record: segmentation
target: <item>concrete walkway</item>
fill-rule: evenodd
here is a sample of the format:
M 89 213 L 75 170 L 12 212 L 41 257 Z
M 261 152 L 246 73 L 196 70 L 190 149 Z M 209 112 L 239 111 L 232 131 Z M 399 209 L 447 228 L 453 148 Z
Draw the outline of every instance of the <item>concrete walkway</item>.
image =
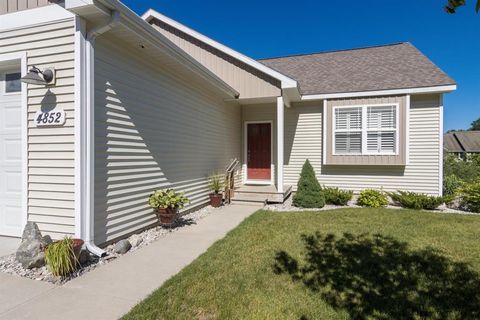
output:
M 204 252 L 216 241 L 222 238 L 231 230 L 247 217 L 260 208 L 259 206 L 231 205 L 215 212 L 202 219 L 195 225 L 188 226 L 166 236 L 142 248 L 106 265 L 102 266 L 83 276 L 75 279 L 62 286 L 58 286 L 20 278 L 0 273 L 0 319 L 109 319 L 118 319 L 157 288 Z

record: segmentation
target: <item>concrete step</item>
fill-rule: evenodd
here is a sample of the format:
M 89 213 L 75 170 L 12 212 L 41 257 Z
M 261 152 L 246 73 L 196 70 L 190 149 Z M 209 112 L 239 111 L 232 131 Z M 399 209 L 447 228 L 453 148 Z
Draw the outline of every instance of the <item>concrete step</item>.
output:
M 248 202 L 253 203 L 265 203 L 267 200 L 267 196 L 262 194 L 251 194 L 237 193 L 237 191 L 232 199 L 233 204 L 234 203 Z

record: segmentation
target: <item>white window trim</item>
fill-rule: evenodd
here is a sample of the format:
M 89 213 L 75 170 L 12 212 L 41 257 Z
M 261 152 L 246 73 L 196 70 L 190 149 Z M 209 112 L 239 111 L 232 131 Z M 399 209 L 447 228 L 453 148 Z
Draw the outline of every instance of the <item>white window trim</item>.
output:
M 354 105 L 332 106 L 332 155 L 337 156 L 362 156 L 369 155 L 385 156 L 392 155 L 394 156 L 399 155 L 399 138 L 400 134 L 399 121 L 399 115 L 400 103 L 383 103 L 381 104 L 374 104 Z M 395 106 L 396 118 L 395 139 L 395 152 L 368 152 L 367 147 L 367 135 L 369 131 L 374 131 L 378 132 L 385 131 L 393 131 L 392 129 L 388 129 L 382 130 L 383 129 L 369 130 L 367 127 L 367 113 L 368 107 L 387 107 L 389 106 Z M 336 153 L 335 144 L 335 132 L 361 132 L 361 143 L 362 153 Z M 348 109 L 350 108 L 361 108 L 362 116 L 362 126 L 361 130 L 344 130 L 336 128 L 336 109 Z

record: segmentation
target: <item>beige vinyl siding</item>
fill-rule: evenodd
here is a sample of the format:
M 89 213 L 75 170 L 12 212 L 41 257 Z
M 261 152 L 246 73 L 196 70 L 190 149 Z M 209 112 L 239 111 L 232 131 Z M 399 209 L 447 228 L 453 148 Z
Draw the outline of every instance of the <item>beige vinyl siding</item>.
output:
M 0 0 L 0 15 L 24 10 L 31 9 L 48 5 L 54 3 L 62 2 L 63 1 L 47 0 Z
M 170 187 L 185 192 L 191 203 L 185 210 L 208 204 L 208 176 L 215 172 L 223 172 L 233 157 L 240 159 L 241 141 L 241 107 L 234 104 L 226 104 L 220 96 L 203 85 L 171 73 L 133 48 L 127 46 L 120 40 L 107 34 L 97 39 L 95 67 L 95 91 L 95 239 L 98 244 L 108 242 L 155 223 L 156 217 L 152 209 L 147 206 L 148 195 L 155 189 Z
M 313 166 L 321 184 L 357 191 L 367 188 L 382 188 L 388 191 L 394 191 L 398 189 L 437 195 L 441 192 L 439 188 L 440 162 L 439 156 L 440 144 L 439 134 L 440 126 L 440 104 L 439 95 L 420 95 L 411 97 L 411 102 L 409 128 L 409 163 L 405 166 L 376 166 L 372 165 L 354 166 L 348 166 L 322 165 L 322 108 L 323 102 L 311 103 L 309 105 L 297 104 L 285 111 L 285 183 L 293 185 L 295 190 L 301 168 L 305 159 L 309 159 Z
M 42 69 L 53 66 L 56 70 L 56 85 L 47 88 L 39 86 L 29 85 L 27 101 L 28 107 L 28 219 L 37 223 L 43 234 L 48 234 L 55 238 L 74 234 L 74 89 L 74 19 L 69 19 L 37 26 L 0 32 L 0 54 L 26 51 L 27 55 L 27 63 L 29 67 L 34 65 Z M 50 108 L 53 106 L 66 112 L 66 124 L 61 127 L 34 127 L 34 113 L 42 108 Z
M 154 19 L 151 24 L 160 32 L 179 47 L 185 51 L 228 84 L 240 93 L 240 98 L 255 98 L 276 97 L 281 95 L 280 82 L 234 58 L 164 23 Z

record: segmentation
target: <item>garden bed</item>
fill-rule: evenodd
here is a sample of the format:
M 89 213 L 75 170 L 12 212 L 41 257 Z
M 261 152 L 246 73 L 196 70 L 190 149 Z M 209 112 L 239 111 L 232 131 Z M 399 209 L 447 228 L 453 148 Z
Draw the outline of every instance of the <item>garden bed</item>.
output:
M 285 212 L 306 211 L 321 211 L 337 209 L 350 208 L 363 208 L 356 204 L 357 198 L 358 196 L 354 195 L 352 199 L 348 203 L 346 206 L 334 205 L 327 204 L 322 208 L 300 208 L 293 205 L 292 200 L 292 194 L 282 204 L 268 204 L 263 208 L 267 210 L 280 212 L 281 211 Z M 479 215 L 480 213 L 476 213 L 457 209 L 452 208 L 442 205 L 438 209 L 434 210 L 422 210 L 425 211 L 447 213 L 453 213 L 471 215 Z M 406 209 L 391 202 L 386 208 L 393 209 Z
M 6 273 L 39 281 L 44 281 L 56 284 L 62 284 L 67 282 L 112 261 L 141 248 L 170 233 L 175 232 L 184 227 L 196 223 L 203 218 L 219 208 L 208 206 L 187 214 L 180 217 L 174 226 L 167 228 L 159 226 L 148 229 L 140 233 L 132 235 L 128 239 L 132 245 L 131 249 L 124 254 L 119 254 L 114 251 L 115 244 L 112 244 L 103 249 L 108 253 L 105 257 L 100 258 L 93 255 L 90 255 L 87 261 L 82 264 L 80 268 L 68 277 L 62 278 L 53 276 L 46 265 L 40 268 L 26 269 L 15 259 L 15 254 L 8 255 L 0 258 L 0 272 Z

